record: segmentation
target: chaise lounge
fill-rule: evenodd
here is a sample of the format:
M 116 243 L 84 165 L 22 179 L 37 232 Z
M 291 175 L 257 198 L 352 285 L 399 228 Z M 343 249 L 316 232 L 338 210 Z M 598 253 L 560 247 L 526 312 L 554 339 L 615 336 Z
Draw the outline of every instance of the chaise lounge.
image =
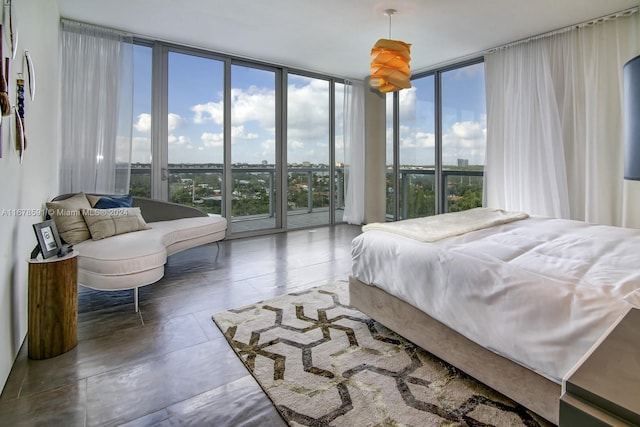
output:
M 224 239 L 228 221 L 220 215 L 210 215 L 195 208 L 178 204 L 138 197 L 97 195 L 74 193 L 57 196 L 47 204 L 48 213 L 55 221 L 61 238 L 79 252 L 78 259 L 78 284 L 93 289 L 106 291 L 133 289 L 135 311 L 139 311 L 138 288 L 159 281 L 164 275 L 164 267 L 168 256 L 178 252 Z M 126 197 L 131 205 L 118 206 L 108 203 L 114 200 L 119 201 Z M 127 226 L 119 224 L 120 220 L 127 221 Z

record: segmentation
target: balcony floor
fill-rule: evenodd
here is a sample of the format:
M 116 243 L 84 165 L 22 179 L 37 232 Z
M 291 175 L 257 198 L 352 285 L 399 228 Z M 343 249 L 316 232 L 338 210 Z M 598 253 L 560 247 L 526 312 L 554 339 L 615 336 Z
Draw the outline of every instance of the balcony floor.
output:
M 328 225 L 329 221 L 329 210 L 325 209 L 317 209 L 310 213 L 307 213 L 303 211 L 291 212 L 287 215 L 287 228 L 290 230 L 315 227 Z M 266 230 L 275 228 L 275 218 L 253 217 L 239 217 L 232 219 L 231 224 L 233 233 L 242 233 L 262 230 Z M 335 219 L 336 223 L 342 223 L 343 209 L 338 209 L 335 214 Z

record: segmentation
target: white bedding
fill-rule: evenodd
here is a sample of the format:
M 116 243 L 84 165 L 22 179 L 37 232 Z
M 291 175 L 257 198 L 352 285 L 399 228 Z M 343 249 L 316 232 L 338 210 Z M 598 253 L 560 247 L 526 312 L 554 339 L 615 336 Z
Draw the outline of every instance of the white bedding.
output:
M 558 383 L 562 378 L 610 325 L 631 307 L 632 292 L 640 288 L 640 231 L 615 227 L 591 225 L 577 221 L 531 217 L 526 219 L 428 243 L 381 231 L 367 231 L 354 239 L 352 245 L 352 275 L 363 282 L 377 286 L 416 307 L 475 342 L 525 366 Z

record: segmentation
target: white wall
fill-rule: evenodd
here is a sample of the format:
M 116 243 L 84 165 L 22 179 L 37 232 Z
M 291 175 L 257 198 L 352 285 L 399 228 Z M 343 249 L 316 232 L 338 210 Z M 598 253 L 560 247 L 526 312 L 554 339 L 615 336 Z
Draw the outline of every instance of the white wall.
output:
M 2 157 L 0 161 L 0 382 L 3 388 L 27 331 L 27 259 L 36 242 L 32 224 L 42 221 L 41 215 L 17 215 L 17 209 L 34 210 L 43 209 L 45 202 L 55 195 L 57 190 L 59 85 L 58 58 L 58 35 L 59 15 L 57 1 L 47 0 L 21 0 L 13 2 L 19 35 L 17 54 L 10 67 L 10 100 L 15 103 L 15 85 L 17 73 L 21 72 L 25 49 L 29 51 L 35 66 L 37 80 L 35 100 L 25 97 L 25 126 L 27 138 L 27 148 L 21 165 L 13 143 L 9 138 L 9 127 L 15 124 L 14 116 L 2 118 Z M 5 37 L 2 55 L 9 56 L 8 42 Z
M 368 77 L 365 82 L 365 216 L 364 223 L 384 222 L 386 215 L 386 95 L 370 87 Z

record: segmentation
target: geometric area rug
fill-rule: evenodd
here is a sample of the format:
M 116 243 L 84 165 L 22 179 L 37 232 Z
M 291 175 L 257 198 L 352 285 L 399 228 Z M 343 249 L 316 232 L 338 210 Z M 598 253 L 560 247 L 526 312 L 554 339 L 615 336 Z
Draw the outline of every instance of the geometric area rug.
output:
M 216 314 L 212 318 L 236 353 L 269 397 L 287 423 L 292 426 L 546 426 L 550 424 L 521 406 L 449 365 L 348 305 L 348 282 L 337 282 Z

